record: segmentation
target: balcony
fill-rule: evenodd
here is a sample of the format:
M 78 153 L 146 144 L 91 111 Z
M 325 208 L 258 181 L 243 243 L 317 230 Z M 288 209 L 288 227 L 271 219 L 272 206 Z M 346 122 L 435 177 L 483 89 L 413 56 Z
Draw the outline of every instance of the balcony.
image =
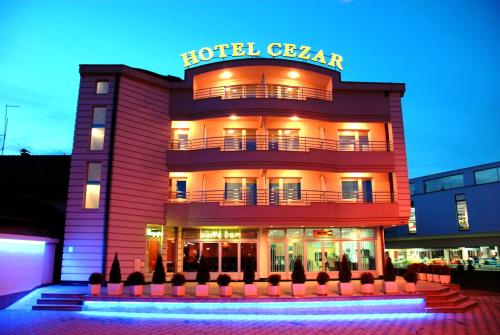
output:
M 312 149 L 335 151 L 364 152 L 383 152 L 392 151 L 392 142 L 382 141 L 341 141 L 326 139 L 307 137 L 283 137 L 279 138 L 265 135 L 259 135 L 245 138 L 239 137 L 214 137 L 171 141 L 169 145 L 169 150 L 188 150 L 219 149 L 222 151 L 289 151 L 306 152 Z
M 245 99 L 249 98 L 268 99 L 283 99 L 298 100 L 317 99 L 327 101 L 332 101 L 332 92 L 330 91 L 307 87 L 270 84 L 246 84 L 244 85 L 236 85 L 212 87 L 195 90 L 193 94 L 193 99 L 195 100 L 211 98 L 232 99 Z

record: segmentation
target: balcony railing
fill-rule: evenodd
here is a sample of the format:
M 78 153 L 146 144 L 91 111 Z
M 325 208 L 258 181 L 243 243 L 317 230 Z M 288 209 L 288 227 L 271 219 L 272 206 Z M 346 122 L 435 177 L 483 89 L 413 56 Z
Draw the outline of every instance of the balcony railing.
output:
M 332 101 L 332 92 L 330 91 L 307 87 L 281 85 L 273 84 L 247 84 L 243 85 L 222 86 L 199 89 L 194 91 L 193 97 L 195 100 L 218 97 L 222 99 L 234 99 L 261 98 L 289 99 L 296 100 L 317 99 L 329 101 Z
M 288 190 L 290 191 L 259 189 L 257 190 L 213 190 L 207 191 L 177 192 L 170 192 L 169 203 L 181 203 L 186 202 L 205 203 L 214 202 L 223 205 L 258 206 L 277 205 L 309 205 L 312 203 L 343 203 L 347 204 L 372 203 L 391 203 L 395 201 L 394 194 L 390 192 L 372 192 L 368 193 L 360 192 L 341 192 L 310 190 Z
M 223 151 L 307 151 L 311 149 L 317 149 L 335 151 L 392 151 L 392 143 L 384 141 L 341 141 L 307 137 L 288 137 L 284 136 L 280 138 L 271 136 L 258 135 L 250 137 L 233 137 L 229 136 L 223 137 L 214 137 L 171 141 L 169 146 L 171 150 L 196 150 L 213 148 L 217 148 Z

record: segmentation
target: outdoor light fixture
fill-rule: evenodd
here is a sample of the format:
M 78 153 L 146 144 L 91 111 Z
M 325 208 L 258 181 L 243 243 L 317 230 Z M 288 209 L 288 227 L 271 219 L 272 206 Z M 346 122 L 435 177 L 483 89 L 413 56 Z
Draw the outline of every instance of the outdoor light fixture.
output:
M 233 114 L 231 116 L 230 114 L 230 118 L 229 116 L 230 120 L 237 120 L 238 118 L 239 117 Z
M 222 79 L 228 79 L 232 77 L 232 73 L 231 72 L 226 70 L 227 71 L 222 72 L 219 77 Z
M 298 72 L 293 70 L 293 71 L 288 72 L 288 76 L 292 79 L 296 79 L 301 75 Z
M 300 118 L 298 116 L 294 115 L 295 116 L 290 117 L 290 120 L 294 121 L 298 121 Z

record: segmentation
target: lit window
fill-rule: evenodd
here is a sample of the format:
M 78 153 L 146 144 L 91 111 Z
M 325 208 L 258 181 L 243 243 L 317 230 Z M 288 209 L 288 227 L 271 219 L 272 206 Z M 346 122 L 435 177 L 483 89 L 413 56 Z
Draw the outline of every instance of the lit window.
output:
M 97 81 L 96 88 L 96 94 L 108 94 L 109 92 L 109 82 L 107 81 Z
M 93 117 L 91 133 L 90 150 L 95 151 L 99 150 L 103 150 L 104 146 L 105 127 L 106 111 L 106 107 L 95 107 L 93 110 Z
M 283 180 L 284 196 L 286 200 L 300 200 L 301 198 L 301 186 L 300 179 L 296 178 L 287 178 Z
M 491 183 L 500 181 L 500 168 L 491 168 L 489 169 L 482 170 L 478 171 L 475 171 L 475 178 L 476 184 L 480 185 L 481 184 Z
M 358 181 L 356 180 L 343 180 L 342 183 L 342 200 L 353 200 L 357 199 L 358 195 Z
M 366 130 L 339 130 L 338 137 L 339 135 L 339 151 L 370 151 L 369 132 Z
M 463 174 L 458 174 L 456 175 L 448 176 L 425 181 L 424 184 L 425 192 L 428 193 L 433 192 L 462 187 L 464 186 Z
M 459 194 L 455 195 L 455 200 L 457 217 L 457 221 L 459 230 L 469 230 L 470 228 L 468 220 L 468 216 L 466 199 L 465 194 Z
M 224 199 L 227 200 L 234 201 L 238 201 L 242 200 L 242 178 L 226 178 L 225 180 Z
M 225 129 L 224 132 L 224 150 L 227 151 L 235 151 L 242 150 L 243 148 L 243 133 L 241 129 Z
M 101 183 L 101 173 L 102 163 L 88 163 L 87 168 L 87 179 L 85 191 L 85 197 L 84 208 L 89 209 L 95 209 L 99 208 L 100 191 Z
M 410 217 L 408 223 L 408 230 L 409 234 L 416 234 L 417 230 L 416 223 L 415 209 L 413 201 L 411 203 L 411 208 Z

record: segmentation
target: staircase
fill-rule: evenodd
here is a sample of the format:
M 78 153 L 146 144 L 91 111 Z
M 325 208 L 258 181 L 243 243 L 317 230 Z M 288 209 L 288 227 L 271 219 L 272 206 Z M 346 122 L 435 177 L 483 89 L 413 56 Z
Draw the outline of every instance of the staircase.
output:
M 477 302 L 463 295 L 459 294 L 459 290 L 458 285 L 449 285 L 439 289 L 419 291 L 419 293 L 424 293 L 426 296 L 426 312 L 435 313 L 462 313 L 476 306 Z
M 37 305 L 32 306 L 32 310 L 39 310 L 62 311 L 81 311 L 83 303 L 83 294 L 72 294 L 50 293 L 42 293 L 41 298 L 37 300 Z

